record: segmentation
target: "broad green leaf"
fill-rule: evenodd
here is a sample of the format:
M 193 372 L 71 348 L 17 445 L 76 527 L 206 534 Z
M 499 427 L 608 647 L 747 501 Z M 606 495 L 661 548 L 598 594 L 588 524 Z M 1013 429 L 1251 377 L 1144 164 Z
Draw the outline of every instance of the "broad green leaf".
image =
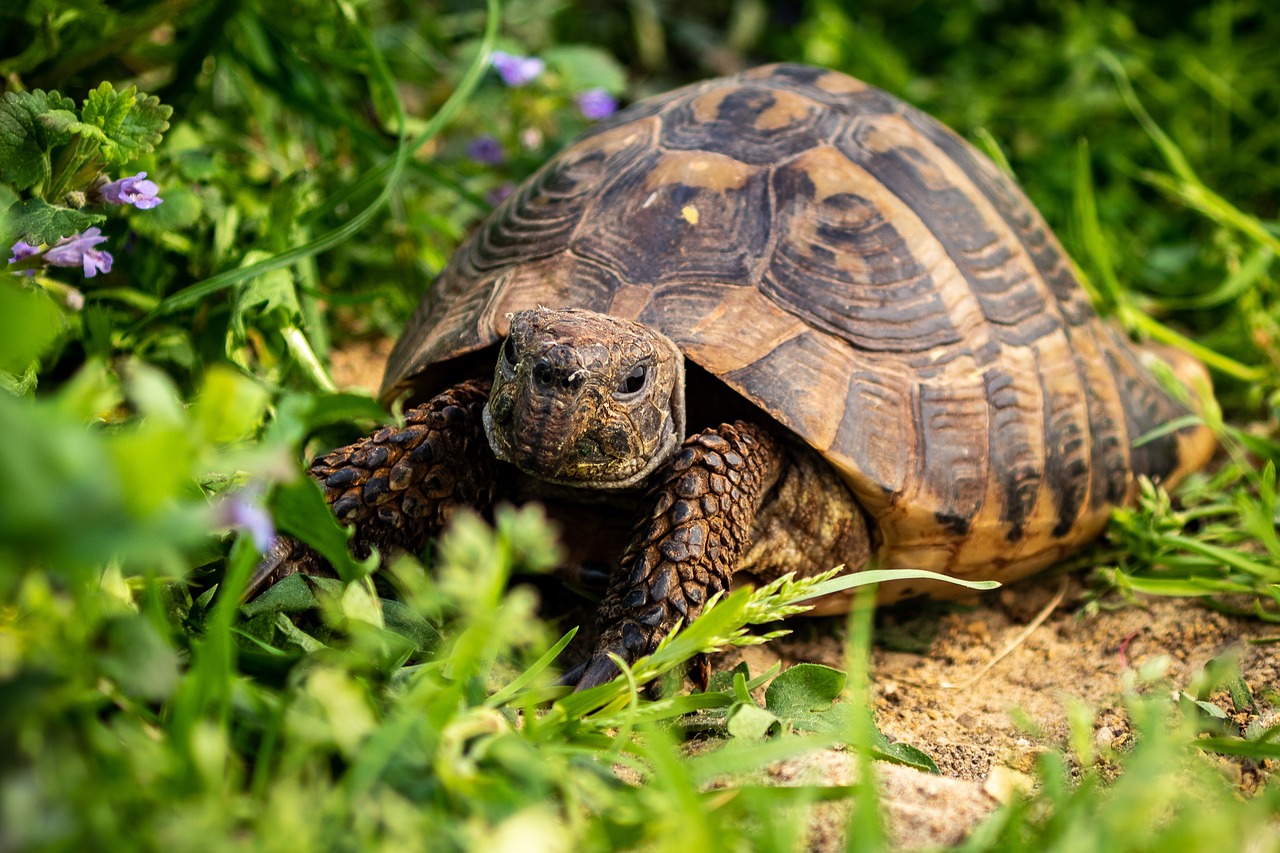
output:
M 919 749 L 908 744 L 900 742 L 891 742 L 881 733 L 877 731 L 872 750 L 877 758 L 912 767 L 922 771 L 940 775 L 940 769 L 931 757 Z
M 542 56 L 548 67 L 561 76 L 565 88 L 571 92 L 576 93 L 595 88 L 602 88 L 613 94 L 623 94 L 626 90 L 627 82 L 625 69 L 611 54 L 597 47 L 586 45 L 561 45 L 543 52 Z
M 217 443 L 227 443 L 248 438 L 260 423 L 269 401 L 268 392 L 257 383 L 240 373 L 226 366 L 213 366 L 206 375 L 195 410 L 195 423 L 201 428 L 204 439 Z
M 154 418 L 147 418 L 135 428 L 109 436 L 108 446 L 125 505 L 135 517 L 141 518 L 157 514 L 182 495 L 195 497 L 195 487 L 191 480 L 191 469 L 195 456 L 193 443 L 181 425 L 166 423 Z
M 741 661 L 731 670 L 713 672 L 709 681 L 707 692 L 733 692 L 737 677 L 741 675 L 745 682 L 750 676 L 749 666 L 746 661 Z
M 82 107 L 82 121 L 99 128 L 106 134 L 112 134 L 118 131 L 136 100 L 136 90 L 131 86 L 118 94 L 111 83 L 103 81 L 95 91 L 90 92 Z
M 411 640 L 419 653 L 430 654 L 441 648 L 444 641 L 436 627 L 421 616 L 417 611 L 401 602 L 391 599 L 381 599 L 385 628 Z
M 64 327 L 62 312 L 43 289 L 28 285 L 25 278 L 0 273 L 0 370 L 20 374 L 26 371 L 53 343 Z
M 339 393 L 316 395 L 291 394 L 284 397 L 277 406 L 275 416 L 266 429 L 266 440 L 296 448 L 315 429 L 327 425 L 351 421 L 365 421 L 382 422 L 388 419 L 388 414 L 376 401 L 365 395 L 344 392 Z
M 96 663 L 104 675 L 114 681 L 127 696 L 147 701 L 161 701 L 172 695 L 179 679 L 179 662 L 176 652 L 147 619 L 140 616 L 125 616 L 109 620 L 98 640 L 101 651 Z
M 750 740 L 758 740 L 779 733 L 781 729 L 781 723 L 776 715 L 753 704 L 740 703 L 729 713 L 725 728 L 732 737 Z
M 12 233 L 19 234 L 31 245 L 51 244 L 105 221 L 106 216 L 64 207 L 51 205 L 38 197 L 14 203 L 8 210 L 8 224 Z
M 184 404 L 181 392 L 170 376 L 158 368 L 140 359 L 127 362 L 124 372 L 128 396 L 135 409 L 146 419 L 160 422 L 194 441 L 196 437 L 188 434 Z
M 271 586 L 257 597 L 241 606 L 241 613 L 245 619 L 251 619 L 265 613 L 296 613 L 318 608 L 319 604 L 316 589 L 323 586 L 322 581 L 328 581 L 338 588 L 328 591 L 335 596 L 341 593 L 339 582 L 292 573 Z
M 35 186 L 50 177 L 48 155 L 51 149 L 70 140 L 70 132 L 59 128 L 57 120 L 50 126 L 41 121 L 41 117 L 53 111 L 74 110 L 74 102 L 55 91 L 45 92 L 39 89 L 29 92 L 7 92 L 0 100 L 0 180 L 11 183 L 20 190 Z
M 359 583 L 352 583 L 345 587 L 339 599 L 342 613 L 347 619 L 356 622 L 362 622 L 373 627 L 381 629 L 385 626 L 380 600 L 372 593 L 372 584 L 367 586 Z
M 800 663 L 782 672 L 766 689 L 766 708 L 784 719 L 793 714 L 829 708 L 839 697 L 845 686 L 846 676 L 844 672 L 820 664 Z
M 344 581 L 351 582 L 367 575 L 378 565 L 375 556 L 361 564 L 350 555 L 348 548 L 350 533 L 337 522 L 324 499 L 318 484 L 306 477 L 300 477 L 293 481 L 280 485 L 273 493 L 270 503 L 275 522 L 280 531 L 299 539 L 314 548 L 330 563 Z

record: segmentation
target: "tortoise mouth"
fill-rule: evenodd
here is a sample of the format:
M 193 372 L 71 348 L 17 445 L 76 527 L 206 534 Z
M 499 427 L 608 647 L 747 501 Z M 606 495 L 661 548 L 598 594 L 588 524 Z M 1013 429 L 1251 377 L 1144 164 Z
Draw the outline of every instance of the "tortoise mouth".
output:
M 671 419 L 665 420 L 661 427 L 661 435 L 652 453 L 647 456 L 636 454 L 619 457 L 604 452 L 599 439 L 588 433 L 563 444 L 545 441 L 547 431 L 543 429 L 528 430 L 530 437 L 516 437 L 496 423 L 490 402 L 482 409 L 482 419 L 489 446 L 499 460 L 515 465 L 522 472 L 545 482 L 586 489 L 624 489 L 639 485 L 675 452 L 683 437 Z

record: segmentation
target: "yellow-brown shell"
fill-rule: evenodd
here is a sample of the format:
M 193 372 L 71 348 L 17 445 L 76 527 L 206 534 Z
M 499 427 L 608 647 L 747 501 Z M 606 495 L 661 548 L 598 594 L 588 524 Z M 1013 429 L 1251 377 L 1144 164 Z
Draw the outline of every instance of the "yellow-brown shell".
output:
M 1213 445 L 1204 429 L 1187 429 L 1135 446 L 1136 438 L 1186 413 L 1153 379 L 1128 341 L 1096 317 L 1055 237 L 1016 185 L 984 156 L 932 118 L 873 87 L 838 73 L 796 65 L 774 65 L 690 86 L 638 104 L 599 125 L 537 171 L 459 250 L 409 324 L 388 365 L 383 398 L 438 381 L 440 365 L 492 345 L 505 333 L 507 313 L 536 306 L 586 308 L 650 323 L 675 341 L 688 356 L 816 448 L 842 473 L 883 534 L 880 564 L 1010 580 L 1049 564 L 1101 531 L 1111 507 L 1133 497 L 1136 473 L 1171 482 L 1203 463 Z

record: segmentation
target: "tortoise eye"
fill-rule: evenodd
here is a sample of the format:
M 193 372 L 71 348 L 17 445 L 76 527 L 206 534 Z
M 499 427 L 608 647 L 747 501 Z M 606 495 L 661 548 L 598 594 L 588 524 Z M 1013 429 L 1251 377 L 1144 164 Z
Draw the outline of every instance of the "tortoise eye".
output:
M 513 338 L 509 336 L 504 343 L 502 349 L 502 358 L 507 366 L 514 369 L 517 365 L 518 359 Z
M 631 395 L 637 393 L 645 386 L 647 378 L 647 366 L 644 364 L 637 364 L 631 370 L 625 378 L 620 384 L 617 390 L 619 394 Z

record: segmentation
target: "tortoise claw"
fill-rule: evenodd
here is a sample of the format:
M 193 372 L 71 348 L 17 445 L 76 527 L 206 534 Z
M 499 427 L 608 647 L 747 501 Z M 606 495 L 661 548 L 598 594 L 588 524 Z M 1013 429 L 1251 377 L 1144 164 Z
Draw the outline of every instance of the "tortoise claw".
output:
M 304 543 L 285 535 L 278 535 L 274 539 L 250 578 L 241 596 L 241 604 L 251 600 L 279 581 L 292 574 L 299 573 L 323 577 L 337 577 L 325 559 Z
M 602 591 L 606 590 L 612 575 L 612 568 L 608 564 L 596 562 L 585 562 L 578 569 L 577 582 L 585 589 L 595 591 Z
M 580 665 L 583 669 L 574 688 L 574 692 L 580 692 L 609 682 L 620 673 L 618 666 L 605 652 L 597 652 L 586 662 Z M 625 659 L 626 654 L 620 650 L 615 651 Z
M 575 686 L 578 682 L 591 660 L 587 660 L 579 663 L 567 670 L 554 682 L 554 686 L 561 687 Z

